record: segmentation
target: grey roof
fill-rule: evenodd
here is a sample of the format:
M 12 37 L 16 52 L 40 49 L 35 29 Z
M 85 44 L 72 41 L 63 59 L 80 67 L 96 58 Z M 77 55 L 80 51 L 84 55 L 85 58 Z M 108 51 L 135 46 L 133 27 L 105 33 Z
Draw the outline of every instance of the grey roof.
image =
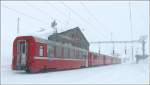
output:
M 55 40 L 56 38 L 56 36 L 61 38 L 65 40 L 68 40 L 72 42 L 73 38 L 72 40 L 72 36 L 71 38 L 69 34 L 76 33 L 79 35 L 80 35 L 80 37 L 83 41 L 81 43 L 85 43 L 85 47 L 86 46 L 89 47 L 89 43 L 81 31 L 79 27 L 74 27 L 76 28 L 70 29 L 68 30 L 63 32 L 51 35 L 47 38 L 50 40 Z M 84 45 L 84 44 L 83 44 L 83 45 Z

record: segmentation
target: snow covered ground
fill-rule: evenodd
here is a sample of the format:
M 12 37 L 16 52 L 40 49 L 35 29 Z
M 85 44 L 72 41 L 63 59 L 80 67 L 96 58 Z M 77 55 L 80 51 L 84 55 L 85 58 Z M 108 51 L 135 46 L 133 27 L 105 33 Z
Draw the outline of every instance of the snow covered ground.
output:
M 140 62 L 140 64 L 122 64 L 105 66 L 88 68 L 80 69 L 69 70 L 65 71 L 49 72 L 34 74 L 28 74 L 22 71 L 12 71 L 9 65 L 2 65 L 1 68 L 1 83 L 4 84 L 42 84 L 49 84 L 47 83 L 54 84 L 113 84 L 148 84 L 149 82 L 149 69 L 148 58 L 147 61 Z
M 110 40 L 110 33 L 113 33 L 112 40 L 130 40 L 131 34 L 130 35 L 129 18 L 129 1 L 119 1 L 121 2 L 116 1 L 110 2 L 106 1 L 93 1 L 95 2 L 88 1 L 81 3 L 80 1 L 75 3 L 76 2 L 63 2 L 68 6 L 78 13 L 77 15 L 73 12 L 69 10 L 60 2 L 50 2 L 54 7 L 52 7 L 46 2 L 48 1 L 42 2 L 26 2 L 20 1 L 22 2 L 14 1 L 2 1 L 1 12 L 1 25 L 2 30 L 1 35 L 1 76 L 1 83 L 4 84 L 49 84 L 47 83 L 56 84 L 103 84 L 149 84 L 149 67 L 148 58 L 147 61 L 140 62 L 140 64 L 122 64 L 106 66 L 89 68 L 63 71 L 51 72 L 42 73 L 34 74 L 28 74 L 22 71 L 23 72 L 12 71 L 10 66 L 12 59 L 12 49 L 13 41 L 17 35 L 16 36 L 17 28 L 16 29 L 17 22 L 17 18 L 20 17 L 20 24 L 19 28 L 20 31 L 18 35 L 33 35 L 42 37 L 47 39 L 47 36 L 53 32 L 53 29 L 48 24 L 54 20 L 58 21 L 58 32 L 59 32 L 79 26 L 82 30 L 83 33 L 86 37 L 89 42 L 92 41 L 106 40 Z M 133 19 L 133 30 L 134 34 L 133 39 L 139 39 L 139 36 L 144 35 L 149 35 L 149 2 L 145 1 L 138 2 L 133 0 L 131 4 Z M 112 45 L 100 45 L 102 53 L 110 54 Z M 122 54 L 124 54 L 124 48 L 126 45 L 123 44 L 119 45 L 115 45 L 115 52 Z M 96 23 L 94 18 L 89 15 L 89 12 L 85 10 L 82 4 L 84 3 L 94 16 L 99 20 L 104 23 Z M 91 51 L 98 52 L 99 46 L 90 46 Z M 135 51 L 137 50 L 138 53 L 142 53 L 139 50 L 141 45 L 137 44 L 139 45 L 135 45 Z M 149 53 L 149 42 L 147 42 L 145 50 L 146 50 L 146 54 Z M 43 33 L 36 31 L 44 27 L 46 29 Z M 130 54 L 130 45 L 127 44 L 127 50 L 127 54 Z M 121 58 L 130 58 L 130 55 L 128 56 L 121 56 Z M 46 12 L 46 14 L 40 11 L 42 10 Z M 55 7 L 59 8 L 61 9 L 56 10 Z M 59 13 L 59 10 L 63 12 L 65 13 Z M 39 8 L 41 10 L 35 10 Z M 79 14 L 82 17 L 78 17 Z M 84 21 L 91 21 L 87 22 Z M 42 19 L 42 24 L 41 22 Z

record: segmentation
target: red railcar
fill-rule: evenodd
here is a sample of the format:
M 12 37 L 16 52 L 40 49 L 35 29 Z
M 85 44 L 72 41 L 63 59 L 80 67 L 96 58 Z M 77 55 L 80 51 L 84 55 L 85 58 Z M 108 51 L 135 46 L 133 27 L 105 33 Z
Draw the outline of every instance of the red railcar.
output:
M 92 52 L 89 52 L 88 59 L 88 66 L 93 66 L 104 65 L 104 56 L 100 54 Z
M 104 63 L 105 65 L 109 65 L 112 64 L 112 57 L 107 55 L 104 55 Z
M 121 63 L 121 59 L 116 57 L 113 57 L 112 62 L 112 64 L 120 64 Z
M 119 58 L 116 59 L 116 64 L 120 64 L 121 63 L 121 59 Z
M 12 69 L 15 70 L 25 70 L 28 72 L 38 72 L 42 70 L 49 69 L 69 69 L 76 68 L 85 67 L 89 64 L 87 62 L 88 51 L 86 51 L 86 50 L 71 46 L 72 45 L 66 45 L 59 43 L 54 42 L 52 41 L 46 40 L 31 36 L 20 36 L 15 39 L 13 45 L 13 54 Z
M 48 40 L 45 40 L 37 37 L 29 36 L 19 36 L 14 40 L 13 47 L 13 52 L 12 69 L 15 70 L 24 70 L 27 72 L 39 72 L 43 70 L 56 69 L 54 70 L 66 69 L 70 69 L 77 68 L 94 66 L 103 65 L 117 64 L 121 63 L 121 59 L 117 58 L 114 58 L 110 56 L 96 53 L 92 52 L 90 52 L 87 50 L 72 46 L 72 45 L 67 44 L 63 44 Z
M 116 64 L 116 60 L 117 58 L 116 57 L 112 57 L 112 64 Z

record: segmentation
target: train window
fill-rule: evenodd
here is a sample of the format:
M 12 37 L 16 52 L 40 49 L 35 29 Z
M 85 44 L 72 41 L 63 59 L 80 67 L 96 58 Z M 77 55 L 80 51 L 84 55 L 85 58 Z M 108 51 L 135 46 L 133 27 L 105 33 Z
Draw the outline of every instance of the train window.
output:
M 82 54 L 81 58 L 82 60 L 84 56 L 84 52 L 82 50 Z
M 21 48 L 22 53 L 25 53 L 25 43 L 21 43 L 20 46 L 20 50 Z
M 79 50 L 75 51 L 77 52 L 76 54 L 77 60 L 79 57 Z
M 77 49 L 75 49 L 75 58 L 78 59 L 77 53 Z
M 73 60 L 74 56 L 74 49 L 71 49 L 70 52 L 70 56 Z
M 56 46 L 56 57 L 59 58 L 61 57 L 61 47 L 60 46 Z
M 54 47 L 53 46 L 49 46 L 48 51 L 48 57 L 54 57 Z
M 81 56 L 81 51 L 79 51 L 79 55 L 78 57 L 80 60 Z
M 83 52 L 83 55 L 82 59 L 86 59 L 86 52 Z
M 80 60 L 81 55 L 81 51 L 79 51 L 79 55 L 78 57 Z
M 39 54 L 40 52 L 39 56 L 44 56 L 44 48 L 41 44 L 40 49 L 40 51 Z
M 64 58 L 68 58 L 70 54 L 69 49 L 70 48 L 64 47 L 63 56 Z
M 76 51 L 77 50 L 73 49 L 74 54 L 73 57 L 74 58 L 76 58 Z
M 75 56 L 77 60 L 78 59 L 77 52 L 78 50 L 76 48 L 75 52 Z
M 68 49 L 68 54 L 67 58 L 70 58 L 71 56 L 71 52 L 70 54 L 71 50 L 70 48 L 66 48 Z
M 64 48 L 64 57 L 66 58 L 68 54 L 67 48 L 65 46 Z
M 83 59 L 83 51 L 81 51 L 81 54 L 80 59 Z
M 61 55 L 64 59 L 64 47 L 62 47 L 61 50 Z

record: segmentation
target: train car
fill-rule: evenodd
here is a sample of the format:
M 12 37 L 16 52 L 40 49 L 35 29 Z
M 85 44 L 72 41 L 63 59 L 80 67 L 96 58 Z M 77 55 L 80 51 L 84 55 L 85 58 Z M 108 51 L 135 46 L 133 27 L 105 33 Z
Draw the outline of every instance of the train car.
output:
M 117 58 L 116 57 L 112 57 L 112 64 L 117 64 Z
M 103 65 L 104 63 L 104 57 L 103 56 L 98 54 L 99 53 L 89 52 L 88 59 L 88 66 L 94 66 Z
M 98 65 L 104 65 L 104 58 L 103 54 L 97 54 L 99 55 L 98 60 Z
M 121 63 L 121 59 L 117 57 L 112 57 L 112 64 L 120 64 Z
M 109 65 L 112 64 L 112 57 L 107 55 L 104 55 L 104 63 L 105 65 Z
M 41 38 L 30 36 L 19 36 L 14 40 L 13 47 L 13 54 L 12 69 L 15 70 L 24 70 L 27 72 L 39 72 L 43 70 L 47 70 L 54 69 L 58 70 L 63 69 L 70 69 L 83 67 L 87 67 L 88 65 L 88 51 L 80 48 L 75 47 L 71 45 L 58 43 L 53 41 L 41 39 Z
M 120 64 L 121 63 L 121 59 L 120 58 L 116 58 L 116 64 Z

